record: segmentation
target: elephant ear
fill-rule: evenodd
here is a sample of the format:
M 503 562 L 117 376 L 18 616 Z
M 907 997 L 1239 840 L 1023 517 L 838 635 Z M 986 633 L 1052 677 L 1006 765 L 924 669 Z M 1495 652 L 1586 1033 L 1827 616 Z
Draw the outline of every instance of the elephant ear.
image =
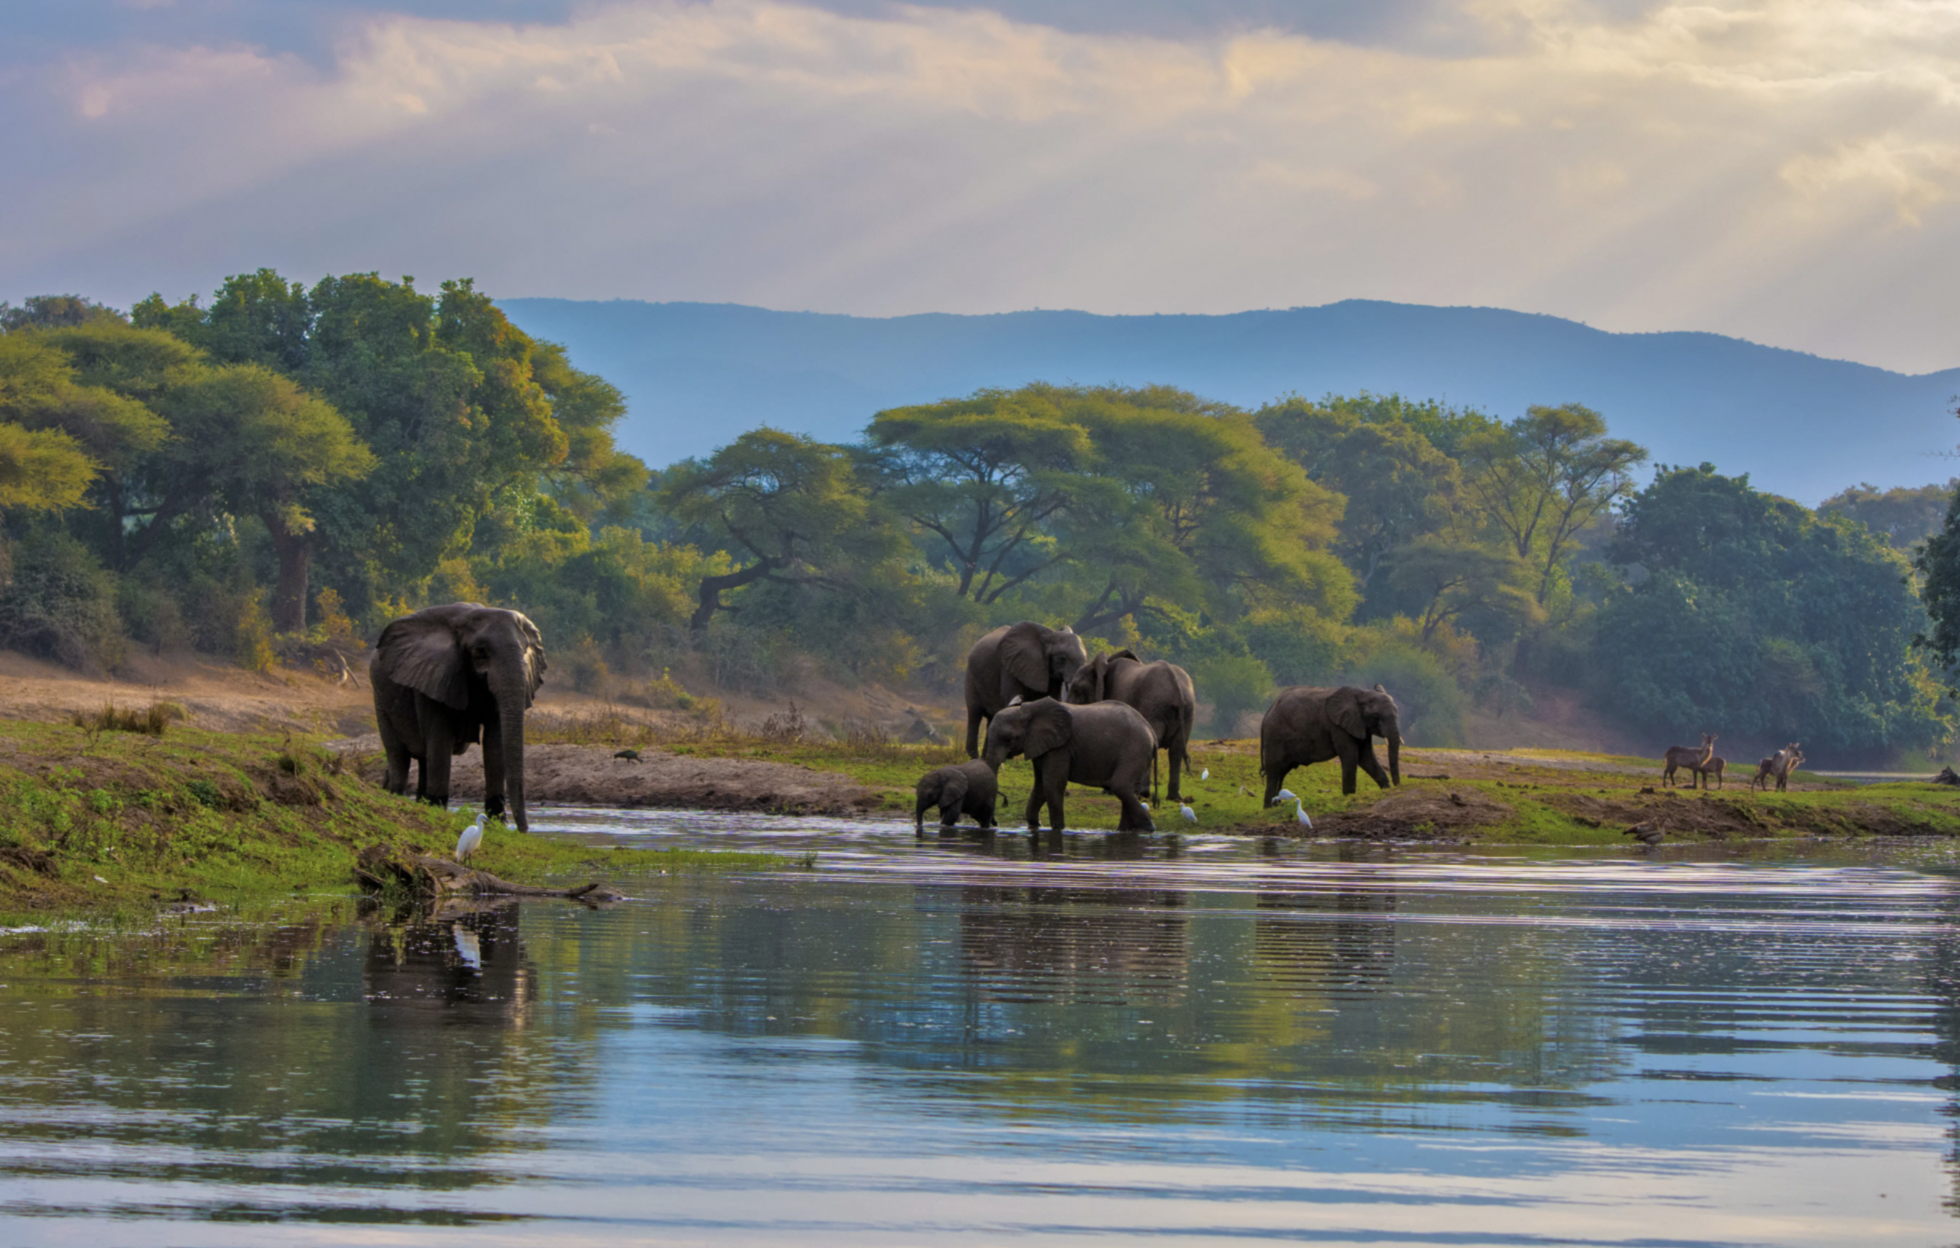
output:
M 532 705 L 537 689 L 541 686 L 547 666 L 540 630 L 523 614 L 512 611 L 513 615 L 526 642 L 526 678 L 527 684 L 526 707 Z
M 1042 642 L 1040 627 L 1034 623 L 1025 622 L 1012 626 L 1000 643 L 998 652 L 1004 671 L 1022 686 L 1045 691 L 1049 686 L 1049 675 Z
M 1023 753 L 1032 760 L 1051 751 L 1067 746 L 1072 737 L 1073 719 L 1068 709 L 1054 699 L 1044 698 L 1028 704 L 1027 729 Z
M 411 688 L 452 709 L 463 710 L 469 705 L 468 668 L 465 655 L 448 620 L 437 613 L 419 612 L 388 624 L 376 644 L 376 664 L 381 675 L 399 685 Z
M 1334 725 L 1353 737 L 1366 738 L 1369 734 L 1361 703 L 1361 691 L 1348 686 L 1334 690 L 1329 696 L 1326 704 L 1328 717 Z

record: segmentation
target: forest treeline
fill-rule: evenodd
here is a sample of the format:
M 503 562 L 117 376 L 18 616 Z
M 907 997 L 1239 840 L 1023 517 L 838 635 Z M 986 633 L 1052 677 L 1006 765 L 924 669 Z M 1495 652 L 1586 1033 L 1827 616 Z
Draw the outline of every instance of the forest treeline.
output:
M 578 685 L 652 700 L 685 700 L 668 673 L 691 671 L 725 689 L 795 689 L 814 667 L 840 678 L 953 687 L 970 640 L 998 622 L 1037 618 L 1189 667 L 1217 731 L 1229 731 L 1283 684 L 1380 681 L 1398 695 L 1413 742 L 1460 742 L 1468 712 L 1528 713 L 1531 687 L 1573 686 L 1610 717 L 1660 739 L 1708 729 L 1743 738 L 1803 739 L 1812 757 L 1876 760 L 1945 743 L 1953 729 L 1941 640 L 1939 551 L 1954 483 L 1888 492 L 1857 486 L 1812 511 L 1708 466 L 1658 466 L 1579 402 L 1534 407 L 1513 418 L 1392 395 L 1286 397 L 1250 412 L 1167 387 L 1027 385 L 873 414 L 860 442 L 835 446 L 766 427 L 738 435 L 712 455 L 652 471 L 612 442 L 626 406 L 615 388 L 516 328 L 470 281 L 444 282 L 433 295 L 370 273 L 326 278 L 309 288 L 265 270 L 228 279 L 209 301 L 148 298 L 124 313 L 69 295 L 0 306 L 0 644 L 85 667 L 115 667 L 132 648 L 202 651 L 265 667 L 282 648 L 373 635 L 389 618 L 426 603 L 468 599 L 518 607 L 539 622 L 559 672 Z

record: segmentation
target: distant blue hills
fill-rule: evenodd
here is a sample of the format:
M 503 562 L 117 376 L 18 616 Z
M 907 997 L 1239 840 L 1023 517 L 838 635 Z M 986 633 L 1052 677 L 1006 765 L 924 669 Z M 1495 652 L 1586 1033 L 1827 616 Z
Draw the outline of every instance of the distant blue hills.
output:
M 1034 381 L 1171 385 L 1250 408 L 1292 391 L 1309 397 L 1366 390 L 1473 406 L 1508 419 L 1532 404 L 1583 403 L 1604 413 L 1614 433 L 1647 445 L 1658 463 L 1715 463 L 1725 473 L 1749 473 L 1756 485 L 1812 505 L 1852 484 L 1921 485 L 1955 475 L 1955 465 L 1937 457 L 1960 441 L 1950 399 L 1960 388 L 1960 368 L 1915 376 L 1704 333 L 1615 334 L 1556 317 L 1485 308 L 1437 307 L 1353 300 L 1317 307 L 1220 315 L 1107 316 L 1063 311 L 872 318 L 696 303 L 598 302 L 526 298 L 500 304 L 525 332 L 567 345 L 574 363 L 619 385 L 630 401 L 619 443 L 656 466 L 709 452 L 750 428 L 769 425 L 834 441 L 854 439 L 878 410 Z

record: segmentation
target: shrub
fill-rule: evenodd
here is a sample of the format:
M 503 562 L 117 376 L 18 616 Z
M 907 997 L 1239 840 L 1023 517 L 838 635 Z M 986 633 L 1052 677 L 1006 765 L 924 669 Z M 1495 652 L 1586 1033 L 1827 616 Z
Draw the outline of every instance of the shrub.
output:
M 65 533 L 40 533 L 20 541 L 12 552 L 12 581 L 0 595 L 0 645 L 49 658 L 76 669 L 113 666 L 123 658 L 124 646 L 115 604 L 116 582 L 83 543 Z
M 1261 711 L 1267 704 L 1274 686 L 1272 674 L 1264 662 L 1248 655 L 1221 655 L 1193 661 L 1192 670 L 1193 681 L 1202 699 L 1211 703 L 1213 710 L 1204 730 L 1214 735 L 1228 735 L 1235 732 L 1240 719 L 1249 712 Z

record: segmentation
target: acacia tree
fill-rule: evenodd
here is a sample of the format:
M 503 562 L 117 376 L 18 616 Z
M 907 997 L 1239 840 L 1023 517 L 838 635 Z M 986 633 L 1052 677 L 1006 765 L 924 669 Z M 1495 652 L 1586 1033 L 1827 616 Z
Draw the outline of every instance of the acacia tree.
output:
M 660 503 L 674 516 L 694 529 L 703 550 L 726 550 L 735 565 L 732 571 L 702 575 L 697 588 L 697 606 L 688 624 L 693 634 L 702 634 L 717 613 L 737 609 L 723 601 L 722 595 L 765 580 L 787 585 L 810 585 L 842 590 L 851 587 L 853 573 L 887 563 L 899 539 L 879 517 L 846 449 L 764 427 L 744 434 L 705 460 L 687 460 L 670 469 L 660 491 Z
M 275 628 L 292 633 L 306 628 L 309 572 L 317 541 L 317 525 L 306 504 L 311 492 L 359 480 L 373 470 L 376 458 L 355 436 L 347 421 L 330 405 L 268 368 L 249 364 L 208 369 L 167 395 L 162 402 L 176 435 L 163 458 L 165 474 L 173 481 L 171 499 L 205 496 L 228 512 L 259 517 L 268 531 L 279 566 L 271 610 Z
M 1074 504 L 1094 455 L 1087 432 L 1064 416 L 1050 387 L 1028 387 L 1018 391 L 983 390 L 968 398 L 879 412 L 866 431 L 883 501 L 931 538 L 927 548 L 956 575 L 958 595 L 986 605 L 1064 562 L 1068 556 L 1049 530 Z
M 1079 576 L 1078 583 L 1096 593 L 1075 622 L 1078 631 L 1098 630 L 1137 613 L 1206 612 L 1232 619 L 1254 606 L 1308 602 L 1324 613 L 1344 617 L 1353 604 L 1351 581 L 1328 552 L 1342 500 L 1306 479 L 1299 467 L 1267 446 L 1251 416 L 1164 386 L 1135 389 L 1104 387 L 1065 390 L 1064 412 L 1088 431 L 1097 451 L 1096 488 L 1065 524 L 1074 559 L 1097 580 Z

